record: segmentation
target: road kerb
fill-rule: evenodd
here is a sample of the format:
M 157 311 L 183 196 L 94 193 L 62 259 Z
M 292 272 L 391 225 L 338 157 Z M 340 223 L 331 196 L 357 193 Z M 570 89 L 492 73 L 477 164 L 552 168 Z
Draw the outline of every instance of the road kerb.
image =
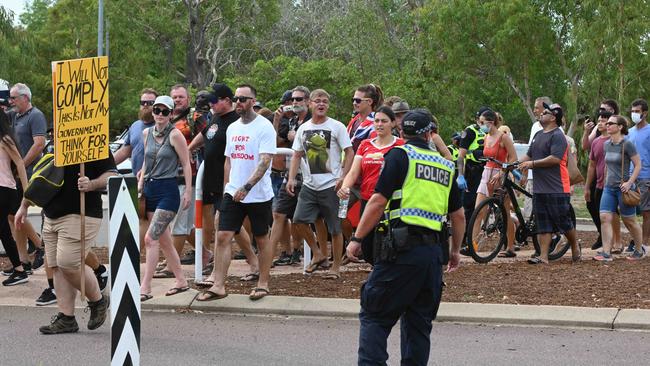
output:
M 618 314 L 613 324 L 613 329 L 621 329 L 644 330 L 650 330 L 650 310 L 644 309 L 621 309 Z

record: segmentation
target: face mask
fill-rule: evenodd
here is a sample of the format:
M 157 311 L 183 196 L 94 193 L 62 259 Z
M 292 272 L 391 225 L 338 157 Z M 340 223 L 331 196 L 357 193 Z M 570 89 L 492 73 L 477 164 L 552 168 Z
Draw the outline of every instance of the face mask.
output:
M 488 133 L 489 129 L 489 126 L 488 126 L 484 124 L 480 126 L 480 131 L 484 133 Z
M 640 122 L 641 122 L 642 118 L 640 113 L 633 113 L 635 112 L 631 113 L 631 119 L 635 125 Z

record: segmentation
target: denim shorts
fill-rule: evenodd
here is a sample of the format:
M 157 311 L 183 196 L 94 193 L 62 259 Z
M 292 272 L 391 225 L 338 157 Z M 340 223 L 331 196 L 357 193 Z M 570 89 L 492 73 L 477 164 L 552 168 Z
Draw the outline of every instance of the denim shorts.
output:
M 180 204 L 180 195 L 176 178 L 170 178 L 157 180 L 156 179 L 146 180 L 144 186 L 144 193 L 146 201 L 146 212 L 153 212 L 157 209 L 176 212 L 178 211 Z
M 636 216 L 636 206 L 628 206 L 623 203 L 622 194 L 620 187 L 613 186 L 605 186 L 602 195 L 600 203 L 600 207 L 599 211 L 602 213 L 616 213 L 619 208 L 621 217 L 627 217 Z

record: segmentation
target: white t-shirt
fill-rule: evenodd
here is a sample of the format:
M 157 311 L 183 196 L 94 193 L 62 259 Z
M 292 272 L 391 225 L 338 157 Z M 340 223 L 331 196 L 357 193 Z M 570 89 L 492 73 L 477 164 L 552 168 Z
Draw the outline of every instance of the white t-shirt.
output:
M 311 119 L 302 124 L 297 131 L 293 144 L 292 149 L 300 152 L 304 152 L 304 156 L 301 160 L 301 169 L 303 177 L 303 184 L 313 190 L 320 191 L 335 185 L 337 179 L 341 177 L 342 163 L 341 156 L 344 149 L 352 146 L 350 139 L 345 126 L 339 121 L 329 118 L 325 122 L 318 124 L 314 124 Z
M 224 192 L 233 196 L 240 187 L 244 186 L 259 164 L 259 155 L 263 153 L 276 154 L 276 132 L 271 123 L 259 114 L 254 120 L 246 124 L 242 123 L 241 118 L 231 124 L 228 128 L 226 134 L 227 141 L 224 155 L 230 159 L 230 167 L 229 182 L 225 187 Z M 260 181 L 254 185 L 242 202 L 246 203 L 267 202 L 274 197 L 270 176 L 271 169 L 270 165 Z

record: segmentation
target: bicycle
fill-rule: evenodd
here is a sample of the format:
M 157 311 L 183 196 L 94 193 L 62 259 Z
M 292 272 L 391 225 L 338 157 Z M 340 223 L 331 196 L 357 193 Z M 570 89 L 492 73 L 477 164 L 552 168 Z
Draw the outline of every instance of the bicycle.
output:
M 491 196 L 480 203 L 475 209 L 469 221 L 467 237 L 469 253 L 477 263 L 487 263 L 496 257 L 501 250 L 507 246 L 507 238 L 506 215 L 510 215 L 504 204 L 505 198 L 509 197 L 515 216 L 519 223 L 515 231 L 515 241 L 521 245 L 527 245 L 530 236 L 537 254 L 540 253 L 540 247 L 537 239 L 534 212 L 526 221 L 516 200 L 515 190 L 532 199 L 532 194 L 511 180 L 509 173 L 518 166 L 518 162 L 510 163 L 504 163 L 492 158 L 487 159 L 502 166 L 503 175 L 500 187 L 496 189 Z M 552 239 L 548 257 L 550 261 L 559 259 L 566 253 L 570 246 L 567 240 L 562 241 L 561 233 L 555 233 Z M 477 237 L 472 239 L 475 224 L 478 218 L 482 216 Z M 574 210 L 570 205 L 570 214 L 575 227 L 576 220 Z

